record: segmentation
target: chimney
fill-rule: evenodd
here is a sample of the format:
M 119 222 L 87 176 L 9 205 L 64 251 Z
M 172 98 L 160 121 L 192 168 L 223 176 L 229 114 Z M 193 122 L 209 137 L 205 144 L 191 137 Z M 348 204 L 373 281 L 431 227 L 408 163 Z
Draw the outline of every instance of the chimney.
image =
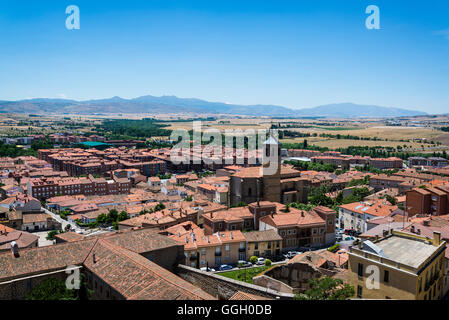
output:
M 413 224 L 411 227 L 411 232 L 414 233 L 415 233 L 415 228 Z
M 93 262 L 95 265 L 96 261 L 96 255 L 94 252 L 92 255 Z
M 16 242 L 14 241 L 12 241 L 11 244 L 11 250 L 14 256 L 14 257 L 18 258 L 20 256 L 19 252 L 19 248 Z
M 434 231 L 433 234 L 433 245 L 435 246 L 439 246 L 441 241 L 441 233 L 437 231 Z
M 430 226 L 430 221 L 428 220 L 424 220 L 423 223 L 424 226 Z
M 420 229 L 417 229 L 417 234 L 420 235 L 421 231 L 420 233 Z
M 358 248 L 361 249 L 362 249 L 362 243 L 363 245 L 362 241 L 359 241 L 358 244 Z

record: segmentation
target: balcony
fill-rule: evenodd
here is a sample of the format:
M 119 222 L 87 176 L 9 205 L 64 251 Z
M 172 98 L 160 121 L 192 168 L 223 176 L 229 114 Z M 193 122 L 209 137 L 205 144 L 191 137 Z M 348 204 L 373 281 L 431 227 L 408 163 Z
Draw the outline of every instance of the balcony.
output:
M 216 250 L 215 255 L 216 257 L 220 256 L 221 258 L 222 252 L 221 251 L 217 252 Z
M 246 248 L 239 248 L 239 252 L 246 252 Z

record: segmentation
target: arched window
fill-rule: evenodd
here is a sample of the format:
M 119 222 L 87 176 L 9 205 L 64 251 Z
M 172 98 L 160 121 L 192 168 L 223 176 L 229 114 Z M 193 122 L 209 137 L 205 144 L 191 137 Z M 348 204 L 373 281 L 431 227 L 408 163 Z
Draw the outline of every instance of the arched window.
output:
M 266 145 L 266 156 L 269 157 L 270 157 L 270 145 Z

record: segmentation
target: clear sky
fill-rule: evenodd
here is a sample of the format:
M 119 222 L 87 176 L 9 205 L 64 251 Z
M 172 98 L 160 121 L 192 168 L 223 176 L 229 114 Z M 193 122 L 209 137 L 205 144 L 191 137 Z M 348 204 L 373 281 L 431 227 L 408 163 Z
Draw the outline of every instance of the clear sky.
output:
M 432 113 L 449 112 L 449 0 L 420 1 L 378 0 L 363 1 L 351 0 L 298 0 L 294 1 L 204 0 L 177 1 L 97 0 L 43 1 L 0 0 L 0 100 L 14 100 L 38 97 L 85 99 L 119 96 L 129 98 L 145 95 L 171 95 L 240 104 L 275 104 L 294 108 L 311 107 L 323 104 L 349 102 L 416 109 Z M 369 30 L 365 27 L 366 7 L 372 3 L 380 8 L 380 30 Z M 81 30 L 66 30 L 67 5 L 77 5 L 80 9 Z

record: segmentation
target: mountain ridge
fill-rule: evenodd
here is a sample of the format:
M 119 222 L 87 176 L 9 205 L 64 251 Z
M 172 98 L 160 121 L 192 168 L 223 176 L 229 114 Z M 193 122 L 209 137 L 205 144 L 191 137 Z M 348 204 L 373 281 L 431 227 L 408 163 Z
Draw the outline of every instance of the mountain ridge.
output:
M 266 105 L 262 104 L 248 105 L 231 104 L 220 102 L 212 102 L 195 98 L 182 98 L 172 95 L 157 96 L 146 95 L 131 99 L 126 99 L 116 96 L 111 98 L 86 100 L 79 101 L 71 99 L 51 98 L 40 98 L 12 101 L 0 101 L 0 113 L 77 113 L 81 114 L 112 113 L 150 113 L 154 114 L 181 113 L 222 114 L 249 116 L 293 117 L 314 116 L 333 118 L 391 117 L 428 115 L 424 112 L 400 108 L 356 104 L 351 102 L 322 105 L 310 108 L 295 109 L 277 105 Z

